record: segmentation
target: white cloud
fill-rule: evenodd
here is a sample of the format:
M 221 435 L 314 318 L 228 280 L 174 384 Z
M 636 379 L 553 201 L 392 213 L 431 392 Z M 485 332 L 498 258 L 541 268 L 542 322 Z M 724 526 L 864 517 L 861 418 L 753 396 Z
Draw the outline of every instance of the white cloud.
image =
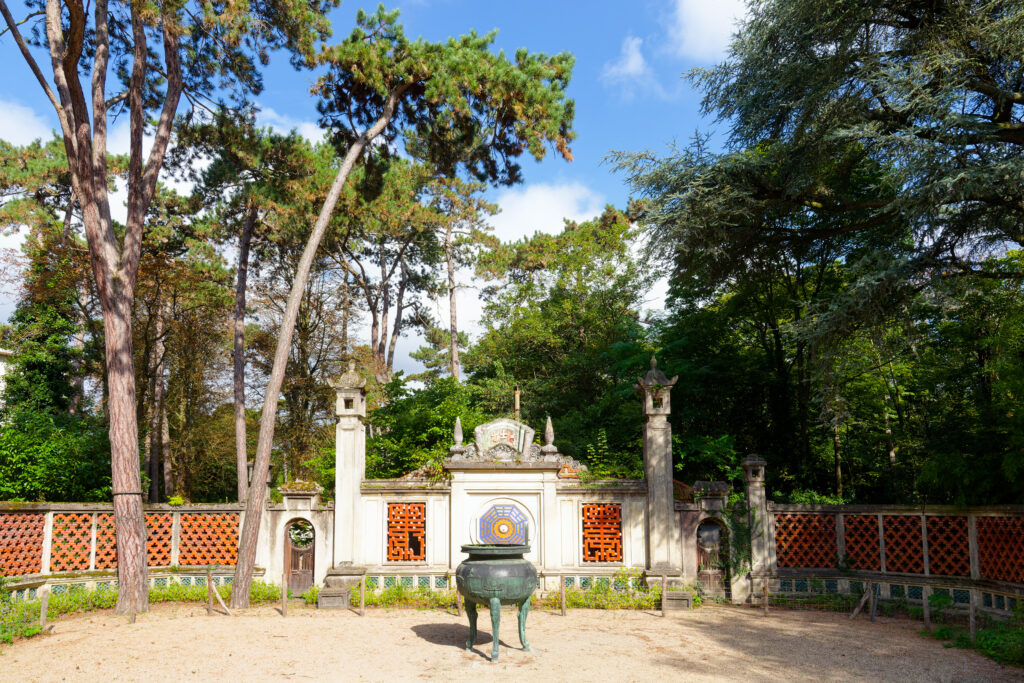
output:
M 556 184 L 534 184 L 523 187 L 504 189 L 495 200 L 502 211 L 489 220 L 497 237 L 505 242 L 531 235 L 538 231 L 555 234 L 562 230 L 565 218 L 575 221 L 587 220 L 601 213 L 605 205 L 605 198 L 579 182 Z
M 47 140 L 52 137 L 52 127 L 32 109 L 10 100 L 0 99 L 0 137 L 15 145 L 21 146 L 29 144 L 37 139 Z
M 643 39 L 629 34 L 623 41 L 618 59 L 612 62 L 606 63 L 602 71 L 602 79 L 607 86 L 618 86 L 624 99 L 631 99 L 638 93 L 652 94 L 663 99 L 671 99 L 674 95 L 665 89 L 658 80 L 652 68 L 643 53 Z
M 695 59 L 704 62 L 713 62 L 722 58 L 740 21 L 745 17 L 747 10 L 746 0 L 675 0 L 675 8 L 669 30 L 675 52 L 679 56 Z
M 318 142 L 324 139 L 324 132 L 316 123 L 299 119 L 286 114 L 282 114 L 269 107 L 260 109 L 257 119 L 258 125 L 268 126 L 278 133 L 286 134 L 294 130 L 311 142 Z

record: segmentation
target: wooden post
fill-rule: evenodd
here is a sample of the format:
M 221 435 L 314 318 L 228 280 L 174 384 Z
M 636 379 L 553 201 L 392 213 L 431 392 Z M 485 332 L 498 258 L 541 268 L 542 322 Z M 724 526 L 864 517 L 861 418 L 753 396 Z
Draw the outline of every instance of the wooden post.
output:
M 560 578 L 560 602 L 561 616 L 566 616 L 566 598 L 565 581 L 565 577 L 563 574 Z
M 929 587 L 926 586 L 922 588 L 922 603 L 923 611 L 924 629 L 930 631 L 931 629 L 930 606 L 929 598 L 930 592 Z
M 214 605 L 212 575 L 210 570 L 208 568 L 206 576 L 206 582 L 208 590 L 207 593 L 207 616 L 213 615 Z
M 969 621 L 970 639 L 973 644 L 975 642 L 976 634 L 976 616 L 974 590 L 969 588 Z
M 873 615 L 875 604 L 874 585 L 869 579 L 866 583 L 866 587 L 869 597 L 868 608 L 869 606 L 869 616 Z M 871 616 L 871 621 L 874 621 L 873 616 Z
M 281 612 L 283 617 L 287 616 L 288 581 L 289 568 L 285 567 L 283 571 L 282 581 L 281 604 Z
M 661 594 L 661 607 L 662 617 L 666 617 L 667 589 L 667 575 L 662 575 Z
M 365 616 L 365 599 L 366 579 L 366 575 L 364 574 L 361 579 L 360 586 L 360 616 Z
M 42 591 L 40 614 L 39 620 L 41 629 L 45 631 L 46 627 L 48 612 L 48 606 L 50 594 L 49 588 Z
M 768 581 L 766 578 L 763 587 L 763 603 L 764 615 L 767 616 L 769 611 L 769 590 Z
M 460 593 L 456 592 L 456 596 L 457 614 L 460 618 L 462 615 L 462 597 Z

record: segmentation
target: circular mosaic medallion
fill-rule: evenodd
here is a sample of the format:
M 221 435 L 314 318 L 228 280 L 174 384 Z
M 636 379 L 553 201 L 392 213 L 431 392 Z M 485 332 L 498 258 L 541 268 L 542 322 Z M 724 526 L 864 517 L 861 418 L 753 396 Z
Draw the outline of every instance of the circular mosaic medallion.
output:
M 490 508 L 479 518 L 479 542 L 486 544 L 525 544 L 527 540 L 527 517 L 518 507 L 512 504 L 496 504 Z

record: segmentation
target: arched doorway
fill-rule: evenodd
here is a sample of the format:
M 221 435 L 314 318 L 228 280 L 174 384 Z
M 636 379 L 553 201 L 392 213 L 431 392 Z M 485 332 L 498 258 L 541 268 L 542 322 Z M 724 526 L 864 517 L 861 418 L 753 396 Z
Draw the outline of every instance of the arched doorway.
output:
M 304 593 L 312 587 L 315 556 L 315 531 L 313 525 L 308 521 L 300 519 L 290 522 L 286 527 L 285 558 L 285 566 L 290 568 L 288 580 L 289 590 L 292 594 L 299 594 Z
M 697 527 L 697 543 L 698 579 L 706 595 L 713 597 L 729 598 L 729 570 L 728 551 L 729 547 L 727 530 L 723 524 L 717 520 L 711 519 L 706 519 Z

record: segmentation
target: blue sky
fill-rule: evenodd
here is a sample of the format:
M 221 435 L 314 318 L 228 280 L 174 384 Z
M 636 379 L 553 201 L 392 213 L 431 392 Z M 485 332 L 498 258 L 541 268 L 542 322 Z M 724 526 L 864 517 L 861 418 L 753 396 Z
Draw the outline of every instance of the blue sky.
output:
M 399 8 L 407 34 L 437 41 L 475 29 L 480 33 L 498 29 L 496 46 L 511 54 L 518 48 L 551 53 L 570 51 L 577 58 L 569 93 L 576 102 L 574 160 L 571 164 L 549 155 L 542 163 L 525 162 L 523 184 L 514 188 L 497 188 L 489 196 L 503 211 L 491 221 L 500 237 L 510 240 L 539 231 L 557 232 L 564 218 L 583 220 L 597 214 L 607 202 L 623 207 L 629 195 L 623 180 L 604 160 L 611 150 L 665 152 L 674 139 L 684 145 L 696 130 L 711 131 L 713 123 L 699 117 L 699 97 L 681 76 L 691 68 L 711 65 L 721 58 L 735 23 L 744 10 L 743 0 L 604 0 L 597 2 L 544 2 L 537 0 L 415 0 L 386 6 Z M 9 35 L 0 38 L 0 64 L 5 65 L 0 91 L 0 136 L 19 145 L 47 134 L 57 121 Z M 295 128 L 311 137 L 317 135 L 315 100 L 308 92 L 315 75 L 296 72 L 280 57 L 265 72 L 265 91 L 256 99 L 262 110 L 262 123 L 284 129 Z M 332 15 L 336 39 L 347 35 L 359 6 L 372 11 L 376 4 L 344 2 Z M 479 296 L 469 287 L 459 299 L 472 332 L 479 317 Z M 127 130 L 122 120 L 112 129 L 111 148 L 127 147 Z M 415 369 L 406 354 L 418 345 L 418 340 L 405 339 L 398 368 Z M 12 295 L 0 295 L 0 317 L 10 314 Z M 660 298 L 656 292 L 649 304 L 656 308 Z M 10 247 L 16 240 L 7 237 L 3 244 Z M 48 59 L 39 62 L 46 74 Z

